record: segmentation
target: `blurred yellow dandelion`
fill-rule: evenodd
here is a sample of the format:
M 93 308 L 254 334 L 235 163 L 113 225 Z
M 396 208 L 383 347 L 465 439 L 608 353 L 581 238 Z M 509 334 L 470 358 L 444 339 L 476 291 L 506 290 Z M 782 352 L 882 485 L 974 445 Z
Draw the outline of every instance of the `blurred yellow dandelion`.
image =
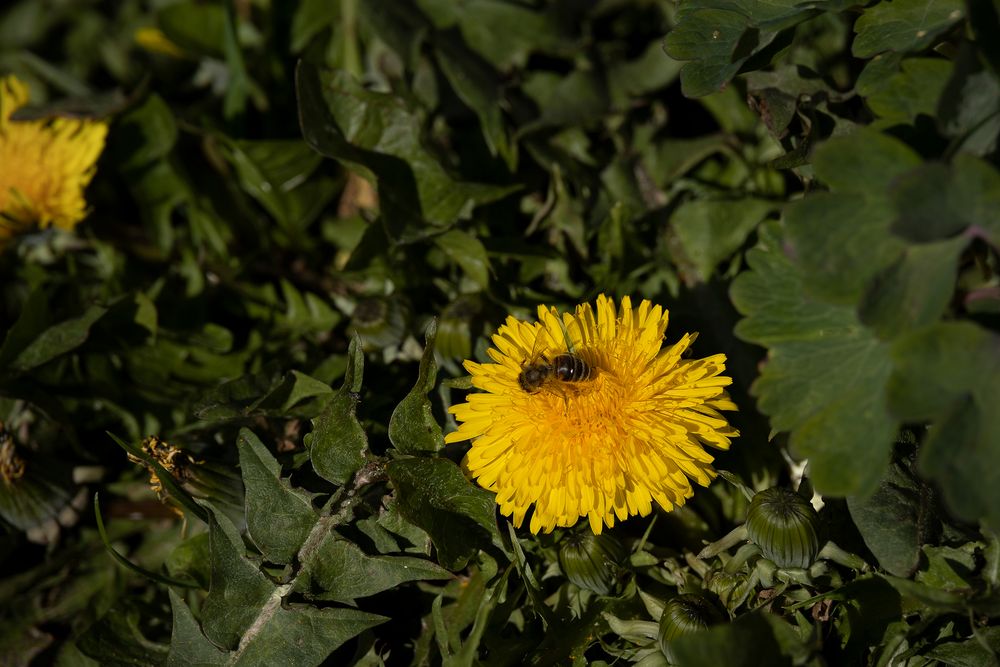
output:
M 601 295 L 594 308 L 584 303 L 568 314 L 539 305 L 537 323 L 509 317 L 493 337 L 489 354 L 495 363 L 464 362 L 475 387 L 481 390 L 451 409 L 461 426 L 445 438 L 448 443 L 473 440 L 464 464 L 480 485 L 495 493 L 501 512 L 520 526 L 532 505 L 531 532 L 548 532 L 557 526 L 571 526 L 584 516 L 596 534 L 631 515 L 649 515 L 654 501 L 669 512 L 693 495 L 692 481 L 706 487 L 716 474 L 705 446 L 726 450 L 738 433 L 719 411 L 738 409 L 724 390 L 732 381 L 724 375 L 726 356 L 720 353 L 701 359 L 682 358 L 697 336 L 689 333 L 668 348 L 661 350 L 668 321 L 667 311 L 645 299 L 635 309 L 627 296 L 618 310 L 611 298 Z
M 153 27 L 143 27 L 136 30 L 134 34 L 134 40 L 137 45 L 150 52 L 161 54 L 176 58 L 180 58 L 185 56 L 184 51 L 176 44 L 167 37 L 160 29 Z
M 103 148 L 107 130 L 106 122 L 65 118 L 38 120 L 13 120 L 12 114 L 28 102 L 28 87 L 14 76 L 0 78 L 0 248 L 9 239 L 36 224 L 43 228 L 53 225 L 62 229 L 72 229 L 86 214 L 84 190 L 95 174 L 95 163 Z

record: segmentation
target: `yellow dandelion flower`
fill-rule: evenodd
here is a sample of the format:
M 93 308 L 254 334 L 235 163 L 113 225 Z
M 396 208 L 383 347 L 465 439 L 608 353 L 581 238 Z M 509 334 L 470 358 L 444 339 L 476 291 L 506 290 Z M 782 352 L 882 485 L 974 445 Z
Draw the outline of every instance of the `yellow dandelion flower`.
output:
M 573 313 L 560 313 L 554 308 L 538 307 L 538 323 L 509 317 L 493 337 L 489 354 L 495 363 L 464 362 L 474 386 L 483 391 L 450 408 L 461 426 L 445 438 L 448 443 L 473 440 L 464 464 L 480 485 L 495 493 L 501 511 L 519 527 L 533 504 L 529 530 L 548 532 L 557 526 L 570 526 L 586 516 L 595 535 L 632 515 L 649 515 L 654 501 L 669 512 L 693 495 L 692 481 L 706 487 L 716 474 L 705 446 L 725 450 L 738 433 L 719 411 L 738 409 L 724 390 L 732 381 L 724 375 L 726 355 L 718 354 L 701 359 L 682 358 L 697 336 L 688 333 L 672 346 L 662 349 L 669 312 L 645 299 L 635 309 L 627 296 L 617 311 L 613 300 L 603 295 L 597 299 L 596 311 L 588 304 L 578 306 Z
M 72 229 L 86 214 L 84 190 L 94 176 L 96 162 L 103 148 L 107 130 L 106 122 L 65 118 L 19 121 L 11 118 L 13 113 L 28 102 L 28 89 L 24 83 L 12 76 L 0 79 L 0 248 L 9 239 L 36 224 L 43 228 L 53 225 L 62 229 Z

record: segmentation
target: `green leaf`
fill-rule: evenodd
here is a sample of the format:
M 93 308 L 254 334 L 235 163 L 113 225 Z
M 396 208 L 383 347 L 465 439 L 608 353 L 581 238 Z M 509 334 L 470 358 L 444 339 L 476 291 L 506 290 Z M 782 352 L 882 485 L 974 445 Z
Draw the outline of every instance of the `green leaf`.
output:
M 866 101 L 871 110 L 881 119 L 873 126 L 878 127 L 890 127 L 897 124 L 913 124 L 921 113 L 933 119 L 937 112 L 938 104 L 953 69 L 953 64 L 947 60 L 936 58 L 909 58 L 902 61 L 901 70 L 895 73 L 882 82 L 878 90 L 867 97 Z
M 853 55 L 858 58 L 869 58 L 884 51 L 921 51 L 933 45 L 940 35 L 965 17 L 965 8 L 961 0 L 885 0 L 865 10 L 855 23 L 854 29 L 857 35 L 852 46 Z
M 340 16 L 339 5 L 330 3 L 325 0 L 304 0 L 296 6 L 290 30 L 291 49 L 292 53 L 299 53 L 308 45 L 310 41 L 328 27 Z
M 401 458 L 387 464 L 386 471 L 396 493 L 395 507 L 403 517 L 429 534 L 438 552 L 438 560 L 446 569 L 455 570 L 463 568 L 471 557 L 492 538 L 499 540 L 495 517 L 495 502 L 493 494 L 471 484 L 455 464 L 447 459 Z
M 227 381 L 208 391 L 195 402 L 194 411 L 198 418 L 206 421 L 242 418 L 252 414 L 261 401 L 282 385 L 282 378 L 273 364 L 260 371 Z
M 700 97 L 720 90 L 739 70 L 751 53 L 744 51 L 737 56 L 737 48 L 743 36 L 756 25 L 751 17 L 738 12 L 724 9 L 700 8 L 684 12 L 679 18 L 678 24 L 666 37 L 664 47 L 667 55 L 676 60 L 689 61 L 681 71 L 682 90 L 687 97 Z
M 857 302 L 875 275 L 896 261 L 905 247 L 904 242 L 888 233 L 896 213 L 887 198 L 879 194 L 868 196 L 860 194 L 818 193 L 791 204 L 786 211 L 788 238 L 794 250 L 797 262 L 803 268 L 802 277 L 804 286 L 819 298 L 833 303 L 848 304 Z
M 814 1 L 786 0 L 763 4 L 748 0 L 735 0 L 728 2 L 717 0 L 691 0 L 681 5 L 677 13 L 677 26 L 666 36 L 664 49 L 671 58 L 688 62 L 681 71 L 682 92 L 689 97 L 699 97 L 721 90 L 732 77 L 745 68 L 755 69 L 771 60 L 769 56 L 787 46 L 790 28 L 816 15 L 819 9 L 838 11 L 849 3 L 843 0 Z
M 571 53 L 575 46 L 565 21 L 561 21 L 559 12 L 546 8 L 539 10 L 524 5 L 508 3 L 502 0 L 469 0 L 457 4 L 449 0 L 417 0 L 417 4 L 440 31 L 457 26 L 469 48 L 478 53 L 501 71 L 524 67 L 531 53 L 536 52 L 552 54 Z
M 209 505 L 210 511 L 209 523 L 211 546 L 211 586 L 202 608 L 203 632 L 215 645 L 231 650 L 237 648 L 245 632 L 264 614 L 265 604 L 272 613 L 275 606 L 280 606 L 280 594 L 273 583 L 261 572 L 257 564 L 247 558 L 244 544 L 237 529 L 226 516 Z
M 917 573 L 916 580 L 922 583 L 942 590 L 961 592 L 972 595 L 973 590 L 972 582 L 977 563 L 971 547 L 963 549 L 947 546 L 940 546 L 924 545 L 922 550 L 926 560 L 926 565 Z
M 959 256 L 967 245 L 967 239 L 956 238 L 950 240 L 906 247 L 898 259 L 870 282 L 859 306 L 859 318 L 883 339 L 888 339 L 938 320 L 945 312 L 953 296 L 958 269 Z
M 899 176 L 922 163 L 918 154 L 901 141 L 872 129 L 863 128 L 849 135 L 834 138 L 824 143 L 815 153 L 813 163 L 817 176 L 834 191 L 869 195 L 884 192 Z
M 884 388 L 891 370 L 888 346 L 860 323 L 853 307 L 830 304 L 815 300 L 805 291 L 802 271 L 783 252 L 777 225 L 765 224 L 758 231 L 760 244 L 746 254 L 750 270 L 737 277 L 730 291 L 734 306 L 747 317 L 735 327 L 738 338 L 770 347 L 768 360 L 752 388 L 762 411 L 770 416 L 773 429 L 791 431 L 791 445 L 801 455 L 809 458 L 816 489 L 835 495 L 864 495 L 874 490 L 888 462 L 897 425 L 885 406 Z
M 73 350 L 87 341 L 91 326 L 105 315 L 107 308 L 91 305 L 83 314 L 76 318 L 65 320 L 49 327 L 37 335 L 22 349 L 14 355 L 8 366 L 11 371 L 22 372 L 35 368 Z
M 206 531 L 185 539 L 172 550 L 166 561 L 166 567 L 171 576 L 178 578 L 187 578 L 198 582 L 201 587 L 206 590 L 209 588 L 211 572 L 211 559 L 210 536 Z
M 354 609 L 334 608 L 318 608 L 307 605 L 290 603 L 277 606 L 256 633 L 233 656 L 230 663 L 236 667 L 272 667 L 276 665 L 320 665 L 331 652 L 353 637 L 388 620 L 386 617 Z
M 140 628 L 140 610 L 137 604 L 123 600 L 110 609 L 79 638 L 77 645 L 83 653 L 99 661 L 102 666 L 115 667 L 145 667 L 161 664 L 169 649 L 144 637 Z
M 722 665 L 737 667 L 792 665 L 791 661 L 782 654 L 774 633 L 764 614 L 758 612 L 738 617 L 734 622 L 710 627 L 704 630 L 681 636 L 670 641 L 676 664 L 694 667 L 715 667 Z
M 442 35 L 435 45 L 438 65 L 459 98 L 475 112 L 479 119 L 483 136 L 491 153 L 502 157 L 510 170 L 515 170 L 517 162 L 517 143 L 504 123 L 502 111 L 504 100 L 502 93 L 502 82 L 496 71 L 474 54 L 464 45 Z
M 855 303 L 873 277 L 896 260 L 906 246 L 889 232 L 896 213 L 888 197 L 887 189 L 892 180 L 909 168 L 920 164 L 919 156 L 899 141 L 865 128 L 848 136 L 832 139 L 816 150 L 813 160 L 816 175 L 831 187 L 833 193 L 819 193 L 808 196 L 790 206 L 786 213 L 788 234 L 805 286 L 818 297 L 837 303 Z
M 226 654 L 209 641 L 202 632 L 200 626 L 183 600 L 172 590 L 168 590 L 172 611 L 172 621 L 170 650 L 163 667 L 180 667 L 220 665 L 226 664 Z
M 240 459 L 240 465 L 245 491 L 247 530 L 254 543 L 268 560 L 274 563 L 283 564 L 292 562 L 319 517 L 314 510 L 308 494 L 291 488 L 288 482 L 280 477 L 281 466 L 251 430 L 244 428 L 240 431 L 237 441 Z
M 120 168 L 127 171 L 140 169 L 167 156 L 176 144 L 178 136 L 178 129 L 173 113 L 162 97 L 154 93 L 148 96 L 142 103 L 129 111 L 120 118 L 116 126 L 116 135 L 110 148 Z
M 975 628 L 973 637 L 961 642 L 942 642 L 932 647 L 922 655 L 946 665 L 953 667 L 978 667 L 997 664 L 997 647 L 1000 643 L 1000 638 L 996 627 L 986 627 L 984 628 Z
M 429 325 L 425 337 L 425 346 L 421 359 L 417 381 L 413 388 L 394 410 L 388 425 L 388 435 L 394 447 L 403 453 L 434 452 L 440 450 L 443 445 L 442 429 L 432 412 L 432 407 L 427 395 L 434 389 L 437 371 L 435 359 L 435 340 L 439 323 L 434 318 Z
M 542 70 L 535 70 L 523 84 L 524 90 L 535 102 L 539 108 L 539 117 L 521 127 L 520 133 L 526 133 L 546 127 L 569 125 L 587 125 L 599 119 L 609 110 L 610 104 L 608 85 L 605 77 L 598 72 L 575 69 L 567 74 L 558 74 Z
M 937 110 L 938 126 L 943 135 L 959 142 L 957 148 L 959 152 L 968 152 L 981 157 L 992 153 L 997 145 L 997 138 L 1000 133 L 1000 80 L 981 60 L 979 51 L 968 43 L 963 43 L 950 78 L 940 99 Z M 973 15 L 969 22 L 976 21 Z M 999 39 L 996 47 L 1000 47 Z
M 0 347 L 0 369 L 5 369 L 15 357 L 33 342 L 50 324 L 52 317 L 49 306 L 49 297 L 43 290 L 38 289 L 31 292 L 25 301 L 18 318 L 6 332 L 3 343 Z
M 1000 336 L 969 322 L 947 322 L 925 327 L 897 340 L 891 349 L 895 368 L 889 384 L 889 404 L 894 415 L 905 421 L 933 421 L 920 453 L 919 466 L 923 474 L 938 484 L 949 507 L 957 516 L 970 521 L 985 519 L 993 526 L 1000 525 L 1000 473 L 994 464 L 1000 455 L 1000 421 L 994 418 L 996 398 L 1000 393 Z
M 671 224 L 683 248 L 686 258 L 693 266 L 697 279 L 703 283 L 708 281 L 717 265 L 727 259 L 738 250 L 761 221 L 779 207 L 776 203 L 754 198 L 736 200 L 715 200 L 701 199 L 684 202 L 676 209 L 671 217 Z
M 222 57 L 225 27 L 225 10 L 222 4 L 202 3 L 191 1 L 182 1 L 165 6 L 158 14 L 158 24 L 168 38 L 182 48 L 203 55 Z
M 282 279 L 280 283 L 282 295 L 286 305 L 285 316 L 285 324 L 290 331 L 303 334 L 310 333 L 326 333 L 340 321 L 341 315 L 329 305 L 325 299 L 311 292 L 303 292 L 299 290 L 286 279 Z
M 926 529 L 927 515 L 932 509 L 932 497 L 922 485 L 900 464 L 894 463 L 887 470 L 874 494 L 867 498 L 849 497 L 847 503 L 852 518 L 866 544 L 883 569 L 896 576 L 909 577 L 917 568 L 920 558 L 920 547 L 927 536 Z
M 475 236 L 457 229 L 453 229 L 433 239 L 436 245 L 453 261 L 462 267 L 468 277 L 483 289 L 487 289 L 489 285 L 489 274 L 490 268 L 486 250 L 482 243 Z
M 407 582 L 452 578 L 451 573 L 432 562 L 424 559 L 405 556 L 368 556 L 358 546 L 331 532 L 326 534 L 316 552 L 302 571 L 296 582 L 296 588 L 311 599 L 349 602 L 389 590 Z
M 325 72 L 302 60 L 297 68 L 297 85 L 301 125 L 304 138 L 319 153 L 345 162 L 373 175 L 379 184 L 380 203 L 383 212 L 398 233 L 408 224 L 422 226 L 423 221 L 439 226 L 449 225 L 459 218 L 468 216 L 474 206 L 496 200 L 511 192 L 515 188 L 466 182 L 453 179 L 440 163 L 421 143 L 421 129 L 417 118 L 396 96 L 367 90 L 343 71 Z
M 956 612 L 967 612 L 967 602 L 965 596 L 959 593 L 939 589 L 911 580 L 888 575 L 881 576 L 886 581 L 903 597 L 915 601 L 921 605 L 926 605 L 932 609 Z
M 220 140 L 225 149 L 223 153 L 236 171 L 242 188 L 262 205 L 289 234 L 298 235 L 313 220 L 330 201 L 336 192 L 333 182 L 327 179 L 312 181 L 310 177 L 322 161 L 321 157 L 305 143 L 299 140 L 246 141 L 235 140 L 220 135 Z
M 893 231 L 912 241 L 925 242 L 949 237 L 963 232 L 982 237 L 996 248 L 1000 248 L 1000 222 L 995 213 L 1000 207 L 1000 173 L 987 162 L 968 154 L 959 154 L 950 167 L 939 163 L 929 163 L 900 177 L 891 191 L 899 216 L 893 226 Z
M 359 339 L 356 335 L 351 341 L 348 353 L 348 362 L 342 386 L 313 421 L 313 431 L 305 437 L 305 446 L 309 449 L 312 466 L 318 475 L 337 485 L 346 484 L 365 461 L 365 454 L 368 450 L 367 437 L 355 414 L 359 398 L 364 365 L 363 349 Z

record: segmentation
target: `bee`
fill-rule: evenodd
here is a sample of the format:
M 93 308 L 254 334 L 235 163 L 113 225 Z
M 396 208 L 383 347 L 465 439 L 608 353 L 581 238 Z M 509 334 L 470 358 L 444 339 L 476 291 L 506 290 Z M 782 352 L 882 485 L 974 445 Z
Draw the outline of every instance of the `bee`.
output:
M 596 376 L 596 370 L 581 357 L 571 352 L 555 355 L 550 361 L 541 361 L 523 366 L 518 378 L 519 385 L 524 392 L 531 394 L 536 393 L 552 380 L 568 383 L 579 383 L 587 381 Z

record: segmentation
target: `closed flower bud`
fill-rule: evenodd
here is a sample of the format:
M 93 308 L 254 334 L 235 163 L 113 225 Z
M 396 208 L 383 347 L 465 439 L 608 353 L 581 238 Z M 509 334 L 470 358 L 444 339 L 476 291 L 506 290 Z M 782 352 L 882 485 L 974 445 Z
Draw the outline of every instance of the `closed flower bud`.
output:
M 800 495 L 788 489 L 774 487 L 757 493 L 752 500 L 747 516 L 746 528 L 748 536 L 761 550 L 764 556 L 780 568 L 808 568 L 814 561 L 820 549 L 820 543 L 818 531 L 819 519 L 811 504 Z
M 614 591 L 621 565 L 627 559 L 627 551 L 619 540 L 607 534 L 596 535 L 587 533 L 576 533 L 565 538 L 559 552 L 559 563 L 564 574 L 574 584 L 584 589 L 603 595 L 609 595 Z
M 664 607 L 659 624 L 658 641 L 661 650 L 669 662 L 675 662 L 671 646 L 674 639 L 703 630 L 710 626 L 723 621 L 723 616 L 715 606 L 705 597 L 695 594 L 682 594 L 669 600 Z

